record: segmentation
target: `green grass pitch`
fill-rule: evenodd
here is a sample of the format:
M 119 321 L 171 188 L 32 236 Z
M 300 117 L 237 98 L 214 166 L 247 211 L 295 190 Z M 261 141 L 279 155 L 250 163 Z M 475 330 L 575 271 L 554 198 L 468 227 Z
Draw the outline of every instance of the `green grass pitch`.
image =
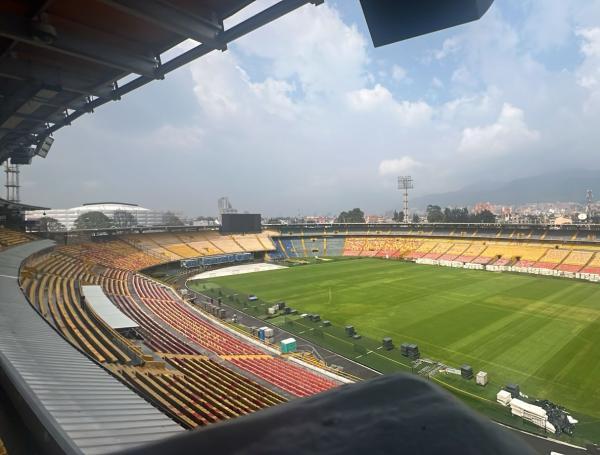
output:
M 497 273 L 429 266 L 377 259 L 360 259 L 302 266 L 273 271 L 209 279 L 213 283 L 244 293 L 258 295 L 261 299 L 272 302 L 282 300 L 302 312 L 317 313 L 337 326 L 352 324 L 364 336 L 378 340 L 389 335 L 396 345 L 406 341 L 418 343 L 423 357 L 432 358 L 457 367 L 464 363 L 472 365 L 475 372 L 482 370 L 489 372 L 491 382 L 485 390 L 461 380 L 452 384 L 493 400 L 499 387 L 509 382 L 519 383 L 524 393 L 553 401 L 571 410 L 576 418 L 583 416 L 581 428 L 591 424 L 595 429 L 600 418 L 600 285 L 579 281 L 503 273 Z

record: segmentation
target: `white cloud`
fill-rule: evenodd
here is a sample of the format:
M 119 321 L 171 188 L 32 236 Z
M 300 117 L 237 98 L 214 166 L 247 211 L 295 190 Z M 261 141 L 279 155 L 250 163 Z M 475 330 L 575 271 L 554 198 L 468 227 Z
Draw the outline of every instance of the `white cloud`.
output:
M 445 39 L 442 45 L 442 48 L 435 51 L 433 54 L 436 59 L 439 60 L 443 59 L 452 54 L 457 53 L 461 47 L 460 38 L 456 36 L 449 38 Z
M 460 153 L 475 157 L 486 157 L 502 155 L 523 151 L 528 147 L 540 139 L 540 133 L 535 130 L 529 129 L 524 120 L 524 114 L 522 110 L 509 104 L 505 103 L 496 122 L 490 125 L 480 127 L 466 128 L 463 130 L 461 140 L 458 149 Z
M 397 101 L 389 90 L 380 84 L 377 84 L 371 89 L 366 88 L 347 93 L 347 99 L 348 105 L 353 111 L 360 112 L 371 112 L 383 118 L 388 117 L 398 124 L 405 127 L 413 127 L 429 121 L 433 114 L 433 108 L 423 101 L 412 102 L 404 100 Z
M 415 160 L 409 156 L 404 156 L 398 159 L 394 159 L 382 160 L 379 165 L 378 169 L 381 176 L 395 175 L 399 175 L 404 174 L 422 166 L 422 163 Z
M 365 88 L 350 92 L 347 95 L 349 106 L 356 111 L 366 111 L 387 105 L 390 105 L 394 103 L 392 94 L 389 90 L 380 84 L 376 84 L 372 89 Z
M 364 85 L 367 75 L 366 66 L 368 62 L 367 49 L 367 41 L 354 25 L 348 25 L 343 22 L 337 10 L 324 3 L 318 7 L 307 5 L 248 35 L 235 44 L 247 56 L 262 58 L 269 62 L 269 73 L 274 78 L 281 79 L 293 77 L 297 79 L 303 92 L 310 96 L 331 94 L 344 90 L 356 89 Z
M 499 179 L 544 172 L 566 166 L 600 166 L 595 146 L 600 140 L 600 130 L 596 127 L 600 106 L 599 14 L 585 12 L 580 19 L 567 18 L 559 23 L 572 24 L 568 36 L 570 46 L 580 44 L 580 62 L 558 55 L 552 60 L 537 53 L 518 13 L 528 14 L 530 0 L 507 20 L 501 14 L 519 2 L 498 2 L 481 20 L 453 30 L 416 38 L 385 49 L 372 49 L 366 34 L 343 20 L 333 5 L 345 8 L 345 1 L 316 6 L 308 5 L 232 43 L 226 52 L 216 51 L 116 103 L 112 103 L 57 134 L 56 156 L 24 170 L 24 180 L 50 189 L 46 192 L 26 191 L 46 199 L 30 201 L 54 206 L 78 204 L 87 179 L 103 182 L 89 198 L 125 198 L 153 207 L 160 206 L 207 214 L 214 213 L 216 197 L 226 194 L 243 210 L 255 210 L 270 214 L 332 212 L 359 204 L 364 210 L 388 210 L 395 201 L 394 175 L 410 172 L 417 183 L 415 192 L 447 191 L 481 178 L 491 167 Z M 247 17 L 276 1 L 257 1 L 241 12 Z M 288 185 L 291 176 L 307 175 L 304 185 Z M 423 49 L 439 49 L 428 53 L 430 65 L 422 65 Z M 56 181 L 70 181 L 67 191 L 49 183 Z M 165 193 L 157 181 L 169 182 L 173 191 Z M 414 81 L 410 91 L 405 89 L 410 75 Z M 195 43 L 188 42 L 179 47 L 179 53 Z M 511 153 L 519 153 L 518 159 L 506 159 Z M 184 153 L 185 161 L 173 157 Z
M 584 112 L 589 115 L 595 115 L 600 113 L 600 27 L 586 28 L 577 30 L 576 35 L 582 39 L 580 50 L 584 57 L 584 59 L 577 71 L 577 81 L 580 86 L 587 90 L 588 96 L 584 106 Z
M 578 0 L 544 0 L 529 3 L 531 9 L 525 22 L 522 33 L 528 47 L 536 51 L 548 51 L 565 45 L 568 41 L 572 33 L 572 10 L 580 9 L 582 3 Z
M 400 82 L 410 82 L 410 78 L 408 78 L 406 69 L 398 65 L 394 64 L 392 67 L 392 77 L 395 81 Z
M 475 86 L 477 83 L 477 81 L 471 72 L 465 66 L 461 66 L 454 71 L 451 77 L 452 82 L 462 85 L 469 86 Z

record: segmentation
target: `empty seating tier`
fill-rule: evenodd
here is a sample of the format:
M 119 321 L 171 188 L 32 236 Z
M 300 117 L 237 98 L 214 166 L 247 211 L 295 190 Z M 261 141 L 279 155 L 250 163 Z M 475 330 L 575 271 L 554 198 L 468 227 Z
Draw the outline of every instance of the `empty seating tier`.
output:
M 249 344 L 241 342 L 238 338 L 217 327 L 185 304 L 176 297 L 165 287 L 151 280 L 135 275 L 133 281 L 133 286 L 136 293 L 146 307 L 169 325 L 203 348 L 218 354 L 263 354 L 258 349 Z
M 347 237 L 345 241 L 343 253 L 344 256 L 360 256 L 366 245 L 368 238 L 360 237 Z
M 30 241 L 35 239 L 35 237 L 28 234 L 22 232 L 0 227 L 0 250 L 4 248 L 19 245 Z
M 250 356 L 240 356 L 227 359 L 237 366 L 256 375 L 268 381 L 286 391 L 294 395 L 301 397 L 307 396 L 327 390 L 336 386 L 334 382 L 324 378 L 291 363 L 278 358 L 261 356 L 254 357 Z
M 417 248 L 409 252 L 404 256 L 408 259 L 416 259 L 424 257 L 428 253 L 434 248 L 438 242 L 429 240 L 424 240 Z
M 480 243 L 474 243 L 466 249 L 461 255 L 453 259 L 460 262 L 468 263 L 472 262 L 485 250 L 486 246 Z
M 449 242 L 441 242 L 437 244 L 430 250 L 430 251 L 423 256 L 423 258 L 434 259 L 438 259 L 451 248 L 452 244 Z
M 465 252 L 470 245 L 469 243 L 454 243 L 444 254 L 439 257 L 440 260 L 446 260 L 450 261 L 454 260 Z
M 570 250 L 560 249 L 553 248 L 555 249 L 548 249 L 545 255 L 536 262 L 533 266 L 537 268 L 554 269 L 570 254 Z
M 570 272 L 578 272 L 589 263 L 594 253 L 590 251 L 579 251 L 573 250 L 556 269 L 558 270 Z
M 175 369 L 122 366 L 112 366 L 111 370 L 131 384 L 146 398 L 167 412 L 187 428 L 203 426 L 247 414 L 285 401 L 285 399 L 267 389 L 220 365 L 209 359 L 196 356 L 183 358 L 172 357 L 166 359 Z
M 585 273 L 596 274 L 600 275 L 600 253 L 597 251 L 594 255 L 586 265 L 581 270 L 581 272 Z

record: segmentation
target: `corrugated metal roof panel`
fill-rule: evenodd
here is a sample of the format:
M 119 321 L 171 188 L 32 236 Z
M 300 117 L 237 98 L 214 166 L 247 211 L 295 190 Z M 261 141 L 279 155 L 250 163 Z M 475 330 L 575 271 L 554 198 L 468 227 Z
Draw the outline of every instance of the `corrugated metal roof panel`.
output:
M 99 454 L 112 452 L 168 437 L 185 430 L 67 342 L 36 313 L 26 300 L 18 286 L 17 276 L 21 261 L 28 256 L 54 244 L 48 241 L 37 241 L 0 252 L 0 368 L 58 445 L 67 453 Z

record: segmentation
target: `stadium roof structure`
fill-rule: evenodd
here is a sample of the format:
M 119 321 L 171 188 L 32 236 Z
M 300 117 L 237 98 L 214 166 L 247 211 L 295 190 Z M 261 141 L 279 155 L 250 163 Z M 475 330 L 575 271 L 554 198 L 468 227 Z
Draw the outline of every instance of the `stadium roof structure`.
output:
M 21 202 L 9 201 L 5 199 L 0 198 L 0 210 L 13 210 L 17 211 L 34 210 L 47 210 L 48 207 L 39 206 L 35 205 L 20 203 Z
M 319 4 L 324 0 L 283 0 L 226 30 L 222 22 L 250 4 L 254 0 L 85 0 L 5 0 L 0 3 L 0 164 L 10 157 L 13 164 L 29 164 L 34 154 L 44 156 L 48 153 L 52 133 L 87 113 L 154 80 L 162 79 L 170 72 L 214 50 L 225 50 L 228 43 L 308 3 Z M 188 39 L 196 41 L 196 46 L 167 61 L 161 61 L 165 53 Z
M 52 133 L 108 102 L 118 100 L 124 95 L 154 80 L 162 79 L 170 72 L 214 50 L 225 50 L 228 43 L 308 3 L 319 4 L 325 0 L 282 0 L 225 30 L 223 21 L 249 5 L 255 0 L 85 0 L 3 0 L 0 4 L 0 164 L 10 157 L 12 164 L 30 164 L 33 155 L 46 156 L 53 142 Z M 360 0 L 374 44 L 379 46 L 478 19 L 486 12 L 493 0 L 455 0 L 445 6 L 436 0 L 419 1 L 409 0 Z M 196 41 L 194 47 L 166 61 L 166 52 L 187 40 Z

